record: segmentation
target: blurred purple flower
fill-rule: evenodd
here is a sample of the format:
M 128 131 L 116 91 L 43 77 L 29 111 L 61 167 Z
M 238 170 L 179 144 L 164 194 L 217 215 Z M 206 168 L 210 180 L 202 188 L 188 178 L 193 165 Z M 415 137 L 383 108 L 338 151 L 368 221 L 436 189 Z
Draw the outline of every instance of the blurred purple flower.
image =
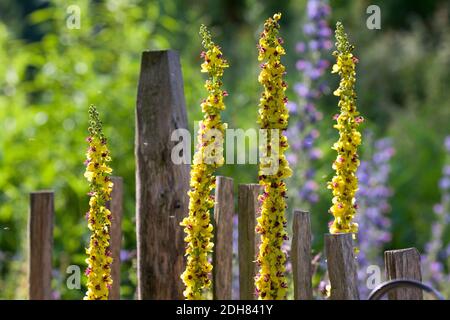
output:
M 307 4 L 307 15 L 308 19 L 312 20 L 316 20 L 320 19 L 325 18 L 331 13 L 330 7 L 323 1 L 319 0 L 309 0 Z
M 444 263 L 450 260 L 450 244 L 445 245 L 443 240 L 446 228 L 450 220 L 450 140 L 450 136 L 446 136 L 444 143 L 444 148 L 446 152 L 446 159 L 443 171 L 443 175 L 438 184 L 441 191 L 441 202 L 433 206 L 433 210 L 435 214 L 435 220 L 432 225 L 431 230 L 431 236 L 430 240 L 425 246 L 425 253 L 422 257 L 422 271 L 424 281 L 438 290 L 445 289 L 445 284 L 450 282 L 450 274 L 445 273 Z
M 309 49 L 313 51 L 315 51 L 319 49 L 319 41 L 317 40 L 313 40 L 309 41 Z
M 301 53 L 305 52 L 306 48 L 306 46 L 304 42 L 298 42 L 296 45 L 296 49 L 297 53 Z
M 450 179 L 449 177 L 445 177 L 441 179 L 439 183 L 439 188 L 443 190 L 446 190 L 450 188 Z
M 389 138 L 384 138 L 376 141 L 371 145 L 374 150 L 370 157 L 362 160 L 357 172 L 359 187 L 356 197 L 357 202 L 359 206 L 357 220 L 359 227 L 358 239 L 360 251 L 358 255 L 359 268 L 358 273 L 360 295 L 364 298 L 368 297 L 370 292 L 366 285 L 367 275 L 366 271 L 369 265 L 377 265 L 381 267 L 383 263 L 383 246 L 391 240 L 390 228 L 391 224 L 390 220 L 387 216 L 390 210 L 390 206 L 388 202 L 392 192 L 388 185 L 390 170 L 390 160 L 394 154 L 394 150 L 391 145 L 392 143 Z M 366 141 L 371 141 L 372 133 L 368 132 Z
M 288 157 L 295 174 L 292 180 L 295 186 L 300 186 L 299 190 L 294 190 L 293 205 L 308 210 L 312 204 L 317 202 L 319 198 L 317 193 L 316 182 L 315 162 L 322 157 L 322 152 L 315 147 L 319 134 L 315 127 L 317 122 L 322 119 L 322 114 L 316 108 L 317 100 L 324 94 L 329 92 L 328 86 L 322 79 L 330 64 L 326 58 L 330 56 L 329 50 L 331 49 L 331 30 L 327 21 L 331 11 L 327 0 L 308 0 L 306 7 L 306 20 L 303 25 L 303 32 L 306 38 L 296 44 L 296 51 L 302 55 L 296 64 L 296 68 L 299 72 L 300 80 L 292 87 L 298 98 L 296 105 L 297 110 L 290 113 L 290 121 L 291 125 L 288 130 L 290 134 L 290 153 L 296 155 Z
M 305 60 L 298 60 L 296 64 L 296 66 L 297 70 L 302 71 L 306 70 L 310 68 L 310 62 L 309 62 Z
M 303 31 L 306 35 L 310 35 L 314 34 L 314 33 L 316 29 L 314 25 L 315 24 L 309 23 L 308 23 L 303 26 Z
M 448 153 L 449 151 L 450 153 L 450 136 L 447 136 L 445 139 L 445 147 Z
M 290 114 L 295 114 L 297 111 L 297 105 L 293 102 L 289 101 L 286 106 L 287 106 L 288 109 Z

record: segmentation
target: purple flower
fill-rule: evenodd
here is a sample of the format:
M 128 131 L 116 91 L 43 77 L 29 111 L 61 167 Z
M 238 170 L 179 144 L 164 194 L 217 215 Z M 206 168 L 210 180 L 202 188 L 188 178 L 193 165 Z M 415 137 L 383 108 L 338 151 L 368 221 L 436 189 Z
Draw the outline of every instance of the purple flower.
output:
M 317 160 L 321 159 L 323 154 L 322 154 L 321 150 L 317 149 L 312 149 L 309 153 L 309 158 L 314 161 Z
M 328 60 L 322 59 L 320 59 L 317 63 L 316 67 L 322 70 L 326 69 L 328 68 L 330 64 Z
M 318 121 L 323 118 L 322 113 L 316 109 L 317 100 L 324 94 L 329 92 L 329 88 L 322 78 L 329 66 L 329 62 L 325 59 L 330 56 L 330 46 L 324 44 L 332 44 L 330 39 L 331 31 L 326 20 L 330 14 L 330 8 L 325 0 L 308 0 L 306 8 L 306 20 L 303 24 L 303 32 L 305 36 L 296 46 L 296 52 L 301 55 L 296 63 L 296 68 L 299 72 L 299 81 L 292 87 L 298 98 L 296 109 L 297 111 L 290 114 L 290 125 L 288 130 L 290 139 L 290 153 L 296 155 L 288 158 L 295 161 L 289 161 L 294 171 L 300 173 L 293 178 L 293 184 L 300 187 L 291 198 L 294 206 L 308 210 L 312 204 L 318 202 L 319 198 L 317 193 L 318 189 L 316 179 L 315 162 L 322 157 L 322 152 L 314 146 L 320 135 L 315 128 Z
M 308 18 L 312 20 L 317 18 L 320 14 L 320 3 L 319 1 L 311 0 L 313 1 L 309 1 L 307 5 L 307 14 Z
M 316 80 L 321 77 L 321 76 L 323 72 L 319 69 L 313 68 L 309 70 L 308 69 L 307 73 L 309 77 L 313 80 Z
M 312 35 L 315 31 L 316 30 L 314 25 L 312 23 L 308 23 L 303 26 L 303 32 L 307 35 Z
M 447 136 L 445 139 L 445 147 L 448 153 L 449 151 L 450 153 L 450 136 Z
M 302 97 L 306 97 L 308 94 L 308 89 L 305 84 L 299 83 L 298 83 L 294 85 L 294 89 L 299 96 Z
M 297 107 L 296 103 L 290 101 L 286 104 L 286 108 L 287 107 L 290 114 L 298 112 L 297 111 Z
M 321 49 L 326 50 L 330 50 L 332 47 L 333 46 L 332 41 L 328 40 L 325 40 L 321 42 L 320 47 Z
M 290 165 L 293 166 L 297 164 L 297 156 L 295 154 L 291 153 L 289 153 L 286 157 L 287 160 Z
M 390 160 L 394 154 L 390 139 L 385 138 L 376 141 L 371 145 L 374 150 L 373 155 L 368 159 L 362 159 L 357 175 L 359 182 L 359 189 L 356 196 L 356 200 L 359 205 L 357 220 L 360 226 L 358 234 L 360 251 L 358 255 L 359 267 L 358 275 L 360 292 L 363 297 L 368 296 L 369 290 L 366 285 L 367 275 L 366 270 L 368 266 L 373 264 L 381 266 L 383 262 L 382 257 L 383 246 L 391 240 L 391 235 L 390 230 L 391 222 L 387 215 L 390 210 L 390 206 L 388 202 L 389 198 L 392 194 L 391 189 L 387 186 L 390 172 Z M 366 140 L 370 141 L 371 133 L 368 131 Z
M 331 36 L 332 34 L 332 33 L 331 29 L 327 27 L 322 27 L 324 28 L 320 28 L 318 34 L 320 37 L 327 38 Z
M 450 214 L 449 210 L 450 206 L 450 136 L 447 136 L 444 142 L 444 148 L 447 153 L 446 158 L 446 162 L 443 169 L 443 175 L 438 184 L 441 191 L 441 202 L 433 206 L 433 210 L 435 214 L 435 220 L 432 225 L 431 230 L 431 237 L 429 241 L 425 246 L 425 253 L 422 257 L 422 262 L 423 280 L 439 290 L 442 288 L 443 283 L 448 283 L 450 280 L 450 275 L 445 273 L 443 265 L 450 257 L 450 244 L 445 245 L 443 240 L 446 229 L 446 227 L 450 221 Z
M 432 262 L 431 265 L 431 271 L 435 273 L 438 273 L 443 271 L 443 267 L 441 263 L 437 262 Z
M 311 66 L 311 65 L 308 61 L 304 60 L 299 60 L 296 62 L 296 66 L 297 70 L 302 71 L 309 69 Z
M 318 50 L 320 45 L 319 43 L 320 42 L 316 40 L 312 40 L 308 43 L 310 50 L 314 51 Z
M 301 53 L 305 52 L 306 48 L 306 46 L 304 42 L 298 42 L 296 45 L 296 49 L 297 53 Z
M 329 15 L 330 13 L 330 8 L 327 4 L 322 1 L 318 0 L 309 0 L 307 4 L 307 17 L 311 20 L 316 20 L 321 19 Z
M 446 177 L 445 177 L 441 179 L 439 183 L 439 188 L 443 190 L 445 190 L 450 189 L 450 178 Z
M 433 209 L 434 213 L 437 213 L 435 214 L 440 215 L 444 213 L 444 209 L 442 204 L 440 203 L 435 205 L 434 205 Z

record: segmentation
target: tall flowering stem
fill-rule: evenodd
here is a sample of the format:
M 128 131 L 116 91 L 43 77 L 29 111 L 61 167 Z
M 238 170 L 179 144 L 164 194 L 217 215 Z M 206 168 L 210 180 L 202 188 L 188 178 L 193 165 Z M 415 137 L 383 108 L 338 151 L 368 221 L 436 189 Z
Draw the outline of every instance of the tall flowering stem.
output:
M 370 147 L 369 154 L 365 153 L 357 172 L 358 182 L 358 188 L 357 197 L 359 206 L 357 220 L 360 230 L 358 234 L 358 244 L 360 251 L 358 257 L 358 262 L 359 266 L 358 271 L 359 289 L 361 296 L 369 297 L 370 291 L 367 286 L 368 272 L 369 265 L 383 265 L 383 247 L 391 241 L 391 220 L 388 214 L 391 210 L 388 199 L 392 196 L 393 192 L 389 185 L 389 177 L 391 169 L 391 160 L 395 153 L 391 139 L 386 137 L 376 140 L 373 144 L 371 138 L 372 134 L 370 131 L 365 133 L 366 141 Z
M 323 118 L 322 113 L 318 110 L 316 105 L 318 101 L 329 89 L 323 77 L 329 66 L 329 61 L 324 58 L 328 55 L 332 45 L 331 39 L 332 31 L 329 27 L 327 19 L 332 11 L 326 0 L 308 0 L 306 21 L 303 25 L 303 33 L 306 37 L 305 41 L 298 42 L 295 50 L 302 56 L 296 63 L 296 68 L 301 81 L 294 84 L 294 90 L 298 99 L 294 102 L 289 101 L 288 106 L 290 117 L 290 125 L 287 131 L 291 149 L 287 156 L 289 162 L 294 172 L 291 184 L 293 186 L 291 202 L 297 206 L 309 211 L 311 205 L 319 201 L 318 186 L 316 179 L 315 163 L 322 157 L 322 151 L 316 147 L 316 141 L 320 134 L 316 126 Z
M 356 233 L 358 230 L 358 226 L 354 219 L 356 212 L 357 206 L 355 202 L 355 194 L 357 190 L 357 180 L 356 173 L 359 163 L 357 149 L 361 142 L 361 135 L 358 130 L 359 124 L 364 120 L 359 115 L 356 105 L 356 92 L 355 94 L 356 68 L 357 59 L 352 53 L 354 46 L 349 44 L 347 35 L 344 31 L 343 25 L 338 21 L 336 28 L 336 44 L 337 50 L 332 53 L 337 59 L 337 63 L 333 65 L 332 72 L 340 75 L 341 79 L 339 88 L 334 91 L 334 95 L 339 97 L 340 114 L 336 116 L 337 124 L 333 126 L 339 131 L 339 140 L 331 147 L 338 152 L 337 158 L 333 163 L 333 168 L 337 173 L 328 184 L 328 188 L 332 190 L 333 195 L 332 206 L 329 211 L 334 217 L 334 221 L 331 222 L 329 228 L 331 234 L 340 233 Z
M 259 265 L 259 272 L 255 278 L 256 292 L 260 299 L 282 299 L 286 297 L 287 285 L 285 275 L 286 256 L 282 249 L 283 241 L 287 240 L 285 210 L 287 189 L 284 180 L 292 174 L 284 154 L 288 147 L 287 137 L 279 132 L 286 130 L 288 122 L 288 110 L 286 106 L 287 100 L 285 96 L 286 84 L 283 78 L 286 69 L 281 63 L 280 57 L 286 53 L 282 45 L 282 39 L 278 37 L 280 13 L 266 20 L 258 45 L 259 51 L 258 60 L 262 61 L 259 81 L 265 89 L 260 98 L 258 121 L 262 130 L 267 130 L 267 150 L 276 156 L 272 163 L 260 160 L 259 181 L 264 188 L 264 193 L 258 198 L 262 202 L 261 209 L 261 214 L 257 219 L 256 232 L 262 236 L 256 263 Z M 267 174 L 267 167 L 276 164 L 277 171 Z M 278 144 L 273 143 L 275 133 L 279 135 Z
M 441 192 L 441 201 L 434 206 L 435 220 L 432 225 L 431 232 L 431 238 L 425 246 L 425 254 L 422 258 L 423 279 L 449 297 L 450 295 L 450 288 L 444 285 L 450 283 L 450 274 L 445 270 L 447 263 L 450 268 L 450 244 L 445 242 L 445 235 L 450 218 L 450 136 L 446 136 L 445 142 L 446 160 L 443 168 L 442 177 L 439 182 L 439 188 Z
M 112 284 L 111 271 L 110 267 L 112 262 L 110 243 L 111 212 L 106 207 L 106 202 L 109 200 L 113 185 L 110 176 L 112 170 L 108 164 L 111 160 L 110 153 L 107 146 L 107 140 L 103 133 L 102 126 L 96 107 L 91 105 L 89 109 L 89 136 L 87 140 L 89 144 L 87 155 L 85 176 L 90 184 L 90 190 L 89 194 L 90 198 L 89 204 L 90 208 L 86 216 L 91 234 L 89 247 L 86 251 L 88 257 L 86 260 L 88 266 L 85 272 L 88 278 L 87 285 L 88 289 L 84 298 L 86 300 L 104 300 L 108 299 L 109 290 Z
M 227 61 L 223 58 L 221 50 L 212 40 L 209 32 L 203 24 L 200 29 L 200 34 L 203 39 L 204 50 L 200 55 L 204 60 L 200 71 L 208 74 L 208 79 L 204 86 L 210 95 L 200 104 L 204 115 L 198 131 L 198 143 L 191 170 L 190 189 L 188 193 L 190 199 L 189 206 L 189 214 L 180 224 L 184 226 L 186 247 L 187 263 L 186 268 L 181 277 L 185 285 L 184 295 L 187 300 L 200 300 L 206 298 L 206 291 L 211 285 L 211 277 L 212 265 L 208 258 L 213 249 L 213 227 L 210 220 L 210 210 L 214 205 L 214 198 L 210 193 L 215 187 L 215 180 L 214 171 L 224 163 L 223 154 L 223 136 L 227 125 L 221 122 L 220 111 L 226 109 L 222 98 L 228 94 L 222 90 L 222 78 L 224 69 L 228 67 Z

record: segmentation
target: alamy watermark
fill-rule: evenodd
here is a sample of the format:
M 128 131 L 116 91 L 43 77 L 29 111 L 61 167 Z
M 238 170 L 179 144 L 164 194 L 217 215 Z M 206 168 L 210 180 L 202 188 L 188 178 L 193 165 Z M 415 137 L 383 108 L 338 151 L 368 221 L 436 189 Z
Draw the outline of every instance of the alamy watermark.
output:
M 366 25 L 369 30 L 372 30 L 377 29 L 377 30 L 381 29 L 381 10 L 379 6 L 377 5 L 371 5 L 367 7 L 366 12 L 366 13 L 370 15 L 367 19 L 366 21 Z
M 280 129 L 226 129 L 224 133 L 216 129 L 205 129 L 197 142 L 197 149 L 201 146 L 202 154 L 198 155 L 194 160 L 195 163 L 218 164 L 260 164 L 261 174 L 268 175 L 277 174 L 280 162 L 280 148 L 283 142 L 282 136 L 285 133 Z M 175 129 L 171 135 L 170 140 L 175 143 L 171 151 L 171 159 L 174 164 L 191 164 L 192 155 L 191 153 L 193 140 L 190 132 L 186 129 Z
M 66 285 L 69 290 L 80 290 L 81 288 L 81 270 L 79 266 L 77 265 L 69 265 L 66 270 L 66 274 L 70 275 L 66 278 Z
M 375 289 L 382 281 L 382 276 L 380 267 L 377 265 L 369 265 L 366 269 L 366 274 L 368 275 L 366 281 L 366 287 L 370 290 Z
M 66 21 L 66 27 L 69 29 L 80 29 L 81 27 L 81 8 L 77 5 L 71 5 L 67 7 L 66 12 L 67 16 Z

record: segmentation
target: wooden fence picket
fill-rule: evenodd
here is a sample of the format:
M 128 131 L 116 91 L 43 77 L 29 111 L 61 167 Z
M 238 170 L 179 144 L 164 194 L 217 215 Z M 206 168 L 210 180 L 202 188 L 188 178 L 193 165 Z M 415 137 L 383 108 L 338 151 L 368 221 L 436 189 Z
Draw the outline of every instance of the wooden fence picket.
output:
M 258 194 L 262 191 L 262 187 L 258 184 L 242 184 L 238 186 L 238 244 L 239 266 L 239 275 L 240 299 L 250 300 L 255 299 L 255 293 L 254 278 L 256 274 L 256 265 L 255 263 L 259 237 L 257 235 L 255 231 L 256 225 L 256 218 L 258 214 L 259 207 Z
M 293 233 L 291 253 L 292 268 L 294 283 L 294 300 L 311 300 L 313 297 L 312 287 L 311 240 L 312 240 L 310 216 L 309 212 L 294 210 L 293 227 Z
M 182 299 L 183 286 L 180 277 L 184 267 L 184 233 L 180 223 L 188 211 L 189 168 L 187 164 L 176 164 L 172 161 L 171 152 L 176 143 L 170 139 L 174 130 L 187 127 L 187 119 L 181 67 L 178 54 L 173 50 L 144 52 L 142 57 L 136 108 L 136 136 L 135 145 L 136 167 L 136 207 L 138 271 L 138 299 Z
M 387 280 L 404 279 L 422 281 L 420 262 L 420 254 L 416 248 L 406 248 L 408 249 L 393 250 L 385 251 L 385 264 Z M 423 293 L 420 288 L 408 287 L 400 288 L 394 289 L 388 293 L 389 300 L 423 300 Z
M 232 298 L 232 262 L 233 254 L 232 250 L 233 246 L 233 220 L 234 210 L 233 179 L 227 177 L 219 176 L 216 179 L 216 188 L 214 214 L 214 232 L 213 271 L 213 299 L 224 300 L 228 300 Z
M 29 270 L 28 274 L 29 280 L 29 288 L 28 292 L 30 300 L 48 300 L 52 299 L 51 281 L 52 277 L 52 261 L 53 239 L 54 211 L 54 195 L 53 191 L 39 191 L 30 194 L 30 204 L 28 228 L 29 254 Z
M 345 234 L 325 234 L 325 249 L 329 276 L 331 288 L 331 294 L 330 298 L 333 300 L 359 300 L 359 294 L 357 282 L 357 263 L 354 254 L 354 247 L 353 234 L 349 233 Z

